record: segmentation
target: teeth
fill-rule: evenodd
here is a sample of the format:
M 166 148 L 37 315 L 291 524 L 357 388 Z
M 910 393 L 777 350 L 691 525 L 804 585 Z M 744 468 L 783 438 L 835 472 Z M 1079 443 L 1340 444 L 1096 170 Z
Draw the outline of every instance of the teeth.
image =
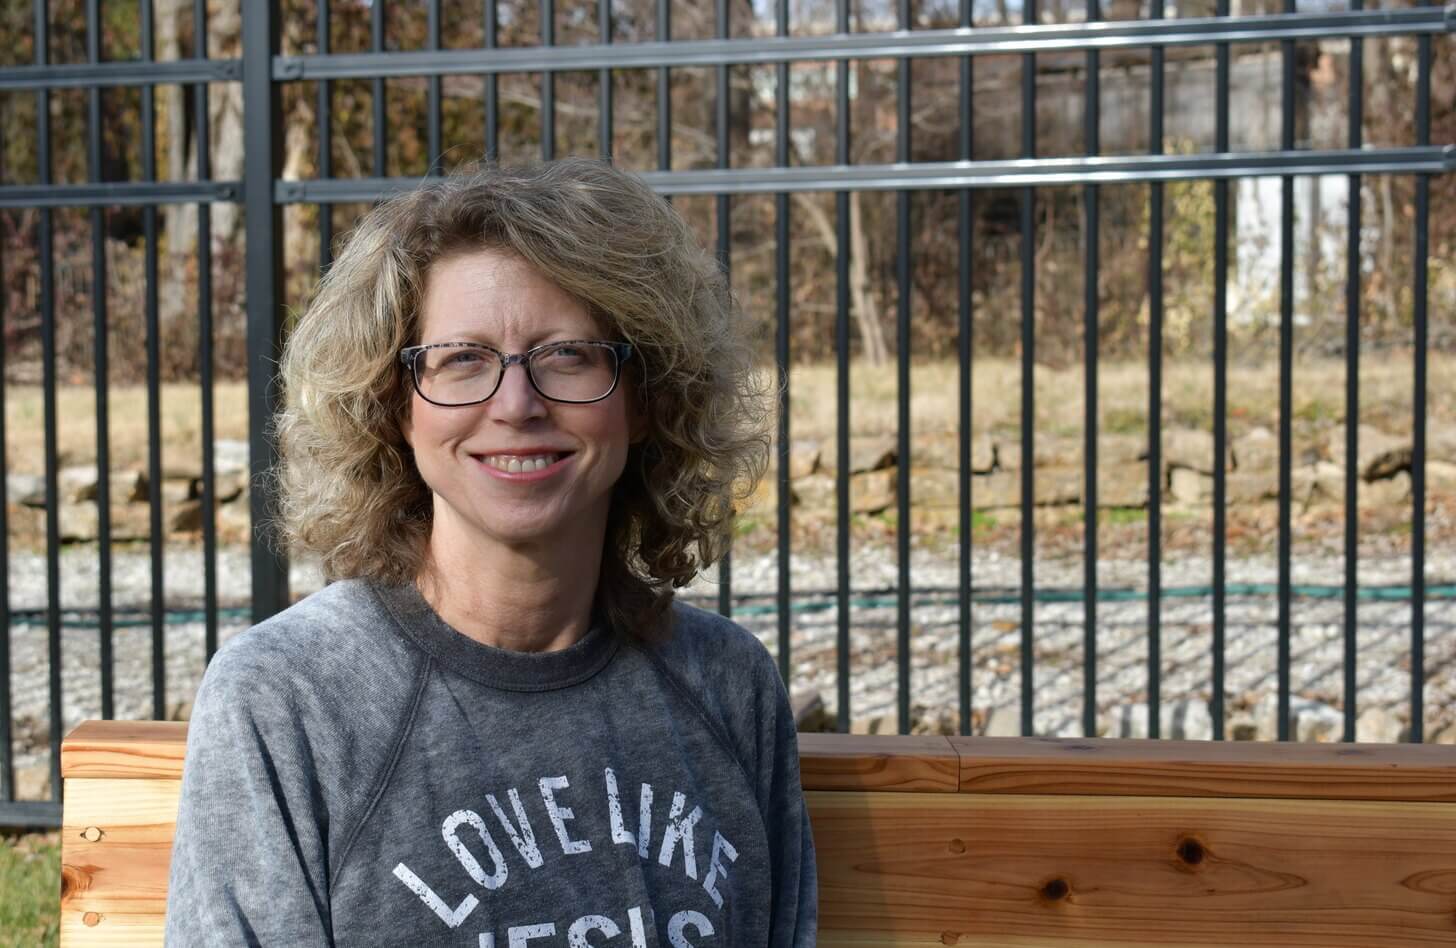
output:
M 542 470 L 559 460 L 559 455 L 553 454 L 530 456 L 490 455 L 484 458 L 485 463 L 497 469 L 511 473 L 532 472 Z

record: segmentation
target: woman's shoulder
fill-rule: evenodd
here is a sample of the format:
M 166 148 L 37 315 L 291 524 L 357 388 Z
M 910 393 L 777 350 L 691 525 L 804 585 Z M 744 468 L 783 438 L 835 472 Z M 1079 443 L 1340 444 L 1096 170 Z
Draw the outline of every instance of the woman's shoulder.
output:
M 229 692 L 243 701 L 292 699 L 296 695 L 311 696 L 314 703 L 330 693 L 345 693 L 364 684 L 408 682 L 410 675 L 400 673 L 416 659 L 413 652 L 391 628 L 393 620 L 366 579 L 349 579 L 332 583 L 226 641 L 212 659 L 203 683 L 204 690 Z
M 679 601 L 673 601 L 671 630 L 660 646 L 663 656 L 674 666 L 685 670 L 710 671 L 714 676 L 726 673 L 748 674 L 756 678 L 771 672 L 776 680 L 776 669 L 769 651 L 754 634 L 728 617 Z

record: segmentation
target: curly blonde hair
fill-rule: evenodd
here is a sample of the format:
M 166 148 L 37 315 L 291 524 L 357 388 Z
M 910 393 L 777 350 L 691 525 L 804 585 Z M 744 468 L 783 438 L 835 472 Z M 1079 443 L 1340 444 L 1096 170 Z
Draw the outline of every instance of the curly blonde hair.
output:
M 673 588 L 683 586 L 725 551 L 735 502 L 745 497 L 765 471 L 768 451 L 766 392 L 755 370 L 742 318 L 722 271 L 671 206 L 637 178 L 596 160 L 568 159 L 520 169 L 490 167 L 432 181 L 383 203 L 365 216 L 320 284 L 316 297 L 287 340 L 281 365 L 284 406 L 274 423 L 281 456 L 276 479 L 280 533 L 293 549 L 318 553 L 327 579 L 362 577 L 393 585 L 413 581 L 425 570 L 433 503 L 401 430 L 412 392 L 396 353 L 420 339 L 420 305 L 429 268 L 444 257 L 476 248 L 516 253 L 554 283 L 585 302 L 606 331 L 635 347 L 628 364 L 646 419 L 645 439 L 634 446 L 612 496 L 596 604 L 613 629 L 649 638 L 663 631 Z

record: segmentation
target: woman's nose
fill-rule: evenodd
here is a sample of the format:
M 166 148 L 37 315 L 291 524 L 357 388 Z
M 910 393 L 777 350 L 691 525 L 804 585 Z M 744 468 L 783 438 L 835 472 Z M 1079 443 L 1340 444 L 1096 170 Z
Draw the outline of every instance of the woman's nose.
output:
M 512 423 L 518 423 L 545 415 L 546 402 L 531 382 L 525 365 L 515 363 L 504 370 L 498 389 L 488 403 L 493 409 L 492 414 L 500 420 Z

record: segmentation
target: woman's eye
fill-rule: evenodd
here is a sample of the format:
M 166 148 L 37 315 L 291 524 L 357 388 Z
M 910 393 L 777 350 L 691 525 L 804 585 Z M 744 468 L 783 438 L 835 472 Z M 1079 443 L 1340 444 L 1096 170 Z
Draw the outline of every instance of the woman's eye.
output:
M 482 354 L 471 350 L 462 350 L 448 353 L 443 363 L 444 366 L 467 366 L 476 364 L 484 360 Z

